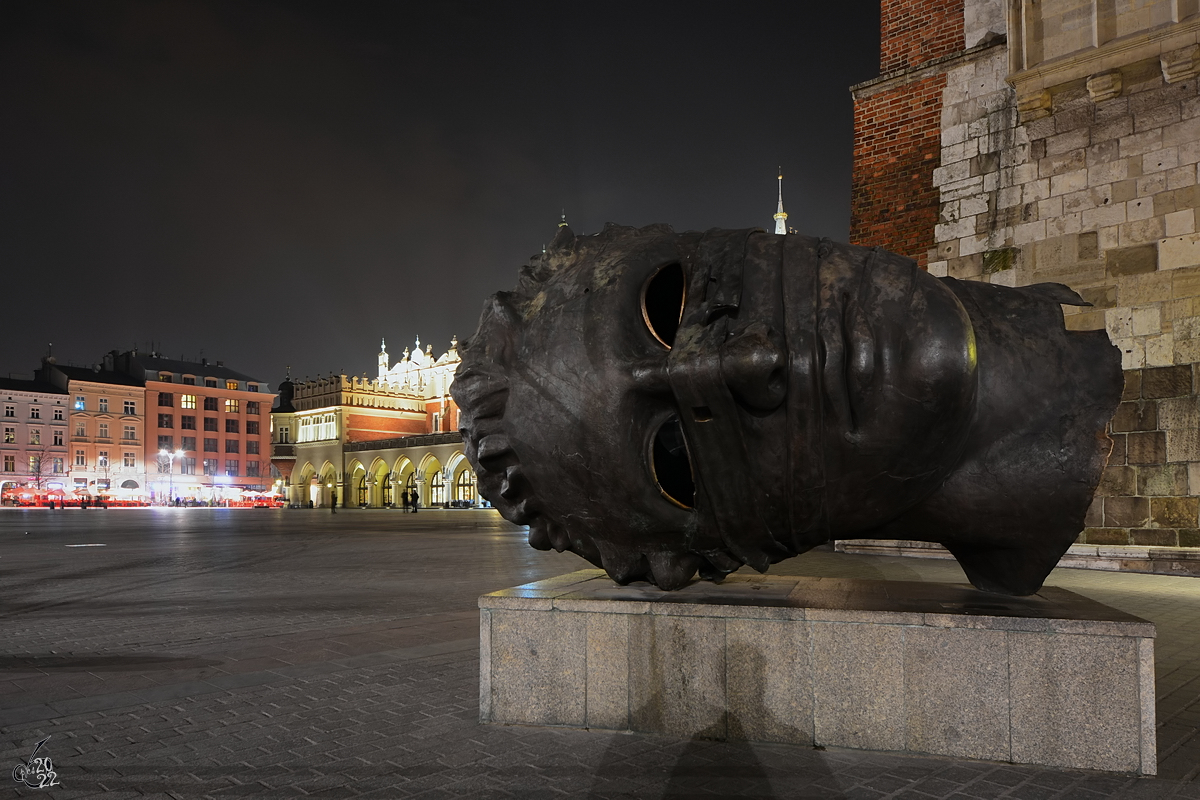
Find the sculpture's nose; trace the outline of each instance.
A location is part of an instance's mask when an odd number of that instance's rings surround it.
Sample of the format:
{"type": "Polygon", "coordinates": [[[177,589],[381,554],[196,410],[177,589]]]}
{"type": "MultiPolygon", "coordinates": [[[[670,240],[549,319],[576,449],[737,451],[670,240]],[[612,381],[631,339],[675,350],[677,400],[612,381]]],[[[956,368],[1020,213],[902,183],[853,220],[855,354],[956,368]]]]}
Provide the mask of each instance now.
{"type": "Polygon", "coordinates": [[[787,386],[786,357],[781,337],[761,322],[755,322],[741,332],[724,342],[721,347],[721,370],[723,378],[735,397],[748,407],[762,411],[769,411],[778,407],[784,400],[787,386]]]}

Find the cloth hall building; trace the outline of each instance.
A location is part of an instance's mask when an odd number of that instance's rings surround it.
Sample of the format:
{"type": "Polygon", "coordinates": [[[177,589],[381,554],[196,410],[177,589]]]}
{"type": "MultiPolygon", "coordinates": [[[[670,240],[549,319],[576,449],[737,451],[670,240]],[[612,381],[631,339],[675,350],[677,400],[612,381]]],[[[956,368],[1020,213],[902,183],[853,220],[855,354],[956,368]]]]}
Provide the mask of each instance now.
{"type": "Polygon", "coordinates": [[[416,492],[422,507],[477,504],[475,475],[464,456],[458,426],[458,410],[448,392],[460,360],[455,339],[443,355],[435,358],[431,344],[422,349],[420,339],[392,366],[384,343],[378,355],[378,371],[376,377],[337,375],[295,382],[289,377],[279,386],[280,402],[272,415],[273,464],[281,475],[279,485],[291,505],[324,507],[332,505],[381,508],[403,506],[403,493],[416,492]]]}

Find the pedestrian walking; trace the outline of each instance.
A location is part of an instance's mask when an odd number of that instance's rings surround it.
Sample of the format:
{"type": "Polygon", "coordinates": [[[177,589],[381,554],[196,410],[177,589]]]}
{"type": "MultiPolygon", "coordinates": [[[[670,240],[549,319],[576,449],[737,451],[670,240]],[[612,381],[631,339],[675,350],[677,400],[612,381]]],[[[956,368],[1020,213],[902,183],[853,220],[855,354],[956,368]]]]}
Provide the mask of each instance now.
{"type": "Polygon", "coordinates": [[[331,513],[336,514],[337,498],[336,492],[331,492],[331,506],[330,504],[331,513]]]}
{"type": "Polygon", "coordinates": [[[409,494],[407,490],[403,490],[401,493],[402,497],[402,507],[404,513],[408,513],[410,509],[410,499],[409,494]]]}
{"type": "Polygon", "coordinates": [[[419,498],[416,490],[415,489],[410,492],[410,498],[412,506],[413,513],[417,513],[419,508],[419,498]]]}

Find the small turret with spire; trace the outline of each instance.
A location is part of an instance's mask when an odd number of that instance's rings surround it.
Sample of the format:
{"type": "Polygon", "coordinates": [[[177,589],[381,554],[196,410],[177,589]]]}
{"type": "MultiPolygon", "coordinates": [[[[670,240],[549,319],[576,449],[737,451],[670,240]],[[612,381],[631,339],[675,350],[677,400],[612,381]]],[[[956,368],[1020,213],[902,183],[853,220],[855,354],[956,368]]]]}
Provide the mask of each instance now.
{"type": "Polygon", "coordinates": [[[566,218],[565,212],[565,208],[562,209],[561,220],[557,227],[562,228],[568,227],[568,224],[566,218]]]}
{"type": "Polygon", "coordinates": [[[780,167],[778,173],[778,200],[777,211],[774,216],[775,224],[775,234],[787,234],[788,232],[786,221],[788,216],[784,209],[782,194],[782,167],[780,167]]]}

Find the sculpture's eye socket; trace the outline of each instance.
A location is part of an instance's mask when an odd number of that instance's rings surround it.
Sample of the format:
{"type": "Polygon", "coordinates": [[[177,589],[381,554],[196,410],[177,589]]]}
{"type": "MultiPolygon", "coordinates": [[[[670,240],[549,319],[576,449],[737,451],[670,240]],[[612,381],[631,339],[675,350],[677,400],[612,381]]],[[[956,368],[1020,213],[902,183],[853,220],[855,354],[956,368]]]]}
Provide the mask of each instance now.
{"type": "Polygon", "coordinates": [[[645,323],[656,339],[668,348],[672,348],[682,315],[685,299],[685,278],[682,266],[678,263],[672,263],[659,269],[646,284],[642,293],[642,312],[645,323]]]}
{"type": "Polygon", "coordinates": [[[654,478],[664,496],[681,507],[689,509],[694,508],[695,498],[695,487],[686,444],[678,416],[672,416],[661,425],[655,435],[652,447],[651,462],[654,478]]]}

